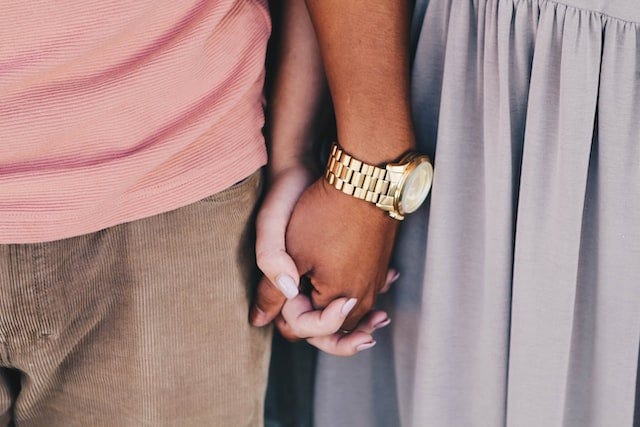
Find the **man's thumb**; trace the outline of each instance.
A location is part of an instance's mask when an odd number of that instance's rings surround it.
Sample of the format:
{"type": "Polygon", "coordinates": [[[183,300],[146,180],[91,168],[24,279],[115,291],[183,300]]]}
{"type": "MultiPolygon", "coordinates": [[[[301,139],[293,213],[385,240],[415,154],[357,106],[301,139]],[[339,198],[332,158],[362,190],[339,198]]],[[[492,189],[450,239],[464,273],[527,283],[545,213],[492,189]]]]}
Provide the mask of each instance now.
{"type": "Polygon", "coordinates": [[[254,326],[261,327],[270,323],[280,312],[286,300],[285,296],[274,286],[270,283],[269,279],[263,276],[258,285],[258,287],[255,300],[250,313],[250,321],[254,326]]]}

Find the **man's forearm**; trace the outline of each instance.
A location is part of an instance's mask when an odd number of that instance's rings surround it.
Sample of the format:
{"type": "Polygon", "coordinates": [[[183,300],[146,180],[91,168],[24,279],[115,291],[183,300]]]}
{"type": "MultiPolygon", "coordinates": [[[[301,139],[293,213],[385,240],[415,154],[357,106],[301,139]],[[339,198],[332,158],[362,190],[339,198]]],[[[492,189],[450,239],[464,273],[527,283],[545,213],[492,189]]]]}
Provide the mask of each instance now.
{"type": "MultiPolygon", "coordinates": [[[[280,312],[285,298],[274,287],[285,268],[275,268],[266,253],[286,253],[297,272],[290,272],[291,277],[306,275],[313,285],[311,300],[315,308],[326,307],[337,298],[346,297],[358,301],[349,310],[343,328],[353,329],[362,317],[372,309],[377,294],[385,285],[398,222],[372,203],[356,199],[336,190],[323,178],[319,178],[301,194],[294,191],[295,200],[290,199],[290,184],[272,189],[258,217],[259,242],[277,241],[278,245],[258,245],[258,264],[271,281],[261,281],[252,320],[255,325],[264,325],[280,312]],[[280,241],[286,227],[286,244],[280,241]],[[280,220],[287,217],[288,226],[280,220]]],[[[359,159],[369,163],[381,163],[395,159],[415,145],[409,110],[407,37],[408,27],[408,6],[399,0],[307,0],[323,58],[336,112],[339,141],[344,148],[359,159]]],[[[291,68],[287,70],[287,59],[282,61],[274,105],[272,141],[275,155],[271,157],[272,166],[276,166],[283,159],[299,157],[305,150],[304,140],[310,136],[312,117],[322,85],[317,82],[308,52],[298,44],[310,35],[306,31],[303,37],[292,35],[301,30],[297,26],[284,40],[298,47],[283,48],[291,60],[291,68]],[[291,113],[295,119],[295,126],[289,121],[291,113]]],[[[320,62],[315,55],[313,63],[320,62]]]]}
{"type": "Polygon", "coordinates": [[[409,60],[408,56],[409,2],[405,0],[352,0],[306,0],[318,38],[335,109],[340,144],[349,152],[361,160],[370,163],[377,163],[389,161],[415,146],[409,103],[409,60]]]}
{"type": "Polygon", "coordinates": [[[322,63],[315,35],[304,0],[287,0],[280,3],[282,13],[273,89],[269,101],[269,121],[270,169],[276,173],[300,162],[302,157],[307,154],[310,143],[315,137],[317,117],[326,88],[322,63]]]}

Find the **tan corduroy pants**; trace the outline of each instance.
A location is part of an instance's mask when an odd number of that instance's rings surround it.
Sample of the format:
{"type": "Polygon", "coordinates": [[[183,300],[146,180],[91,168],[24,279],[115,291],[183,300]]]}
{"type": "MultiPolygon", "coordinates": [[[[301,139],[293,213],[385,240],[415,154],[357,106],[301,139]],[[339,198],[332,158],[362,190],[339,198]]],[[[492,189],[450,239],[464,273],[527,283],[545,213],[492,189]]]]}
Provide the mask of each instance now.
{"type": "Polygon", "coordinates": [[[249,326],[248,307],[256,277],[252,240],[253,214],[260,187],[259,171],[248,179],[224,191],[184,208],[78,237],[48,243],[21,245],[0,245],[0,425],[37,426],[136,426],[140,425],[207,426],[230,426],[261,425],[270,349],[270,331],[249,326]]]}

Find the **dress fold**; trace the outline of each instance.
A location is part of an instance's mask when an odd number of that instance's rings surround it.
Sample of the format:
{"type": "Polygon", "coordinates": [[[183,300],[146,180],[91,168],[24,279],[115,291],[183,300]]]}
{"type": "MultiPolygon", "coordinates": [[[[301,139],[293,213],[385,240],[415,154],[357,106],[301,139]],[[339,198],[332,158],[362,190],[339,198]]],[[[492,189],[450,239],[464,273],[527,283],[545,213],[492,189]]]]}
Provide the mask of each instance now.
{"type": "Polygon", "coordinates": [[[526,0],[417,0],[414,23],[415,57],[412,73],[413,112],[419,148],[435,159],[434,181],[429,202],[402,224],[394,259],[401,278],[379,302],[393,320],[390,327],[376,333],[380,344],[370,352],[346,360],[320,354],[315,397],[317,426],[633,426],[640,332],[640,22],[640,4],[635,0],[526,0]],[[363,400],[377,403],[370,405],[357,406],[363,400]]]}

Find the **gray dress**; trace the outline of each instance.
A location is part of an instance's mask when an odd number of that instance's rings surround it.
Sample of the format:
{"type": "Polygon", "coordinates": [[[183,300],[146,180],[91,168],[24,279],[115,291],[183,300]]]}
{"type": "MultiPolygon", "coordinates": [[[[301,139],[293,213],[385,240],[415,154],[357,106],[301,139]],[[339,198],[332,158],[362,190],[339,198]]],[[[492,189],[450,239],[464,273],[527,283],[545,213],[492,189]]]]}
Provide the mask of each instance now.
{"type": "Polygon", "coordinates": [[[631,426],[634,422],[640,329],[640,0],[418,0],[415,15],[416,53],[413,71],[413,102],[420,149],[435,157],[435,180],[429,204],[404,222],[394,261],[403,276],[381,303],[390,310],[392,325],[378,334],[378,346],[353,358],[341,359],[320,355],[316,381],[315,416],[316,426],[631,426]]]}

